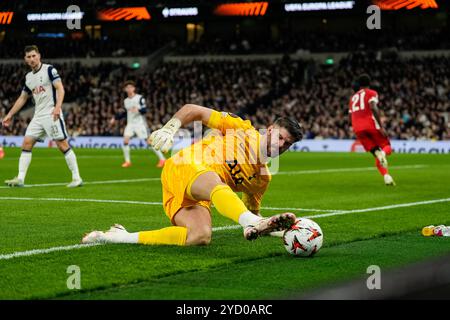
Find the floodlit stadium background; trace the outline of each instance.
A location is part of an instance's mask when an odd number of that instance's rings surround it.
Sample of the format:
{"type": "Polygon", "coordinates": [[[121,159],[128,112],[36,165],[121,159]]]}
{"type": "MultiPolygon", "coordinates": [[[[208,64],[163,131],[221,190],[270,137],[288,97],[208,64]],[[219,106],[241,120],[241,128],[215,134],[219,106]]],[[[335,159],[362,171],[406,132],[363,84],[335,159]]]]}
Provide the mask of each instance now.
{"type": "MultiPolygon", "coordinates": [[[[321,192],[310,190],[312,201],[317,197],[317,209],[356,210],[386,205],[448,199],[448,156],[450,149],[450,51],[448,1],[393,0],[353,1],[264,1],[257,2],[205,1],[65,1],[19,1],[5,0],[0,2],[0,118],[4,117],[20,93],[27,69],[23,62],[23,47],[30,44],[38,44],[44,61],[53,64],[60,73],[66,92],[63,108],[71,145],[80,153],[80,170],[87,172],[91,181],[104,180],[120,171],[112,162],[105,165],[106,172],[90,172],[87,168],[100,164],[88,158],[106,155],[120,158],[124,119],[111,127],[109,121],[120,107],[125,96],[120,85],[129,78],[137,82],[138,92],[144,95],[151,110],[146,116],[151,130],[159,129],[186,102],[232,112],[252,121],[256,128],[262,128],[279,115],[296,116],[306,129],[306,139],[294,145],[292,151],[313,152],[310,164],[297,152],[289,153],[288,170],[333,170],[350,155],[348,170],[373,165],[364,155],[349,126],[347,108],[354,78],[364,71],[372,75],[374,88],[379,91],[383,122],[394,149],[394,166],[430,166],[430,171],[422,177],[414,172],[403,177],[403,185],[425,184],[436,188],[435,194],[421,194],[420,190],[403,190],[401,195],[387,193],[372,203],[370,199],[354,208],[340,192],[338,180],[352,188],[355,181],[346,176],[337,179],[325,202],[320,202],[321,192]],[[375,4],[381,8],[381,29],[369,29],[367,8],[375,4]]],[[[30,100],[10,127],[0,129],[0,144],[6,150],[6,157],[0,161],[0,178],[10,178],[16,169],[18,151],[27,125],[34,112],[30,100]]],[[[392,224],[406,223],[404,229],[392,226],[367,232],[379,236],[394,229],[396,234],[418,230],[423,224],[448,223],[448,202],[441,202],[438,206],[429,208],[430,219],[426,219],[427,211],[412,213],[412,221],[396,220],[392,224]]],[[[52,297],[65,294],[55,280],[52,289],[40,291],[38,284],[13,290],[20,277],[4,283],[0,298],[52,297]]],[[[15,240],[1,248],[0,257],[17,252],[71,245],[81,230],[67,237],[62,231],[59,239],[44,239],[33,247],[15,240]]],[[[20,203],[7,198],[22,197],[6,189],[0,189],[3,205],[0,211],[11,223],[16,222],[14,212],[20,212],[20,203]]],[[[159,173],[148,160],[148,164],[128,173],[119,172],[120,179],[155,178],[159,173]],[[151,167],[150,175],[141,173],[151,167]]],[[[64,179],[37,174],[40,163],[37,159],[29,178],[33,184],[58,183],[64,179]]],[[[123,200],[160,201],[157,196],[149,198],[136,187],[125,190],[123,200]]],[[[50,198],[54,191],[32,187],[24,197],[50,198]]],[[[278,185],[270,207],[281,207],[286,189],[278,185]]],[[[130,271],[124,283],[161,276],[130,271]]],[[[300,289],[290,288],[290,294],[274,292],[271,297],[311,297],[300,289]]],[[[115,285],[114,275],[105,280],[91,279],[87,288],[115,285]]],[[[337,279],[321,279],[321,288],[337,280],[345,281],[357,275],[364,275],[364,269],[337,279]]],[[[425,247],[430,243],[417,243],[417,250],[443,254],[449,250],[425,247]]],[[[145,143],[133,139],[132,148],[141,149],[137,158],[145,159],[145,143]]],[[[99,185],[97,198],[121,193],[123,189],[102,190],[99,185]]],[[[14,260],[1,258],[0,263],[12,274],[14,260]]],[[[185,138],[176,140],[175,150],[190,144],[192,140],[185,138]]],[[[330,247],[345,241],[332,232],[330,247]]],[[[21,227],[3,226],[5,232],[24,232],[21,227]]],[[[46,157],[57,157],[45,149],[40,164],[46,166],[46,157]]],[[[402,264],[428,260],[418,254],[402,264]]],[[[294,207],[310,207],[303,197],[297,196],[300,200],[294,207]]],[[[142,212],[135,221],[137,229],[146,219],[142,212]]],[[[382,298],[413,294],[393,291],[382,298]]],[[[101,216],[105,228],[110,222],[106,211],[101,216]]],[[[310,181],[329,185],[328,177],[310,181]]],[[[67,256],[56,256],[54,261],[70,262],[67,256]]],[[[48,212],[49,208],[38,205],[35,212],[48,212]]],[[[174,252],[157,252],[160,260],[174,252]]],[[[38,266],[43,264],[37,256],[29,259],[38,266]]],[[[169,297],[184,298],[182,289],[169,297]]],[[[300,193],[304,184],[299,181],[294,192],[300,193]]],[[[256,248],[271,256],[262,243],[256,248]]],[[[413,291],[434,290],[418,285],[413,291]]],[[[95,258],[77,257],[83,261],[96,262],[95,258]]],[[[53,146],[47,139],[40,147],[53,146]]],[[[206,298],[199,293],[188,298],[206,298]]],[[[442,288],[446,283],[429,283],[442,288]]],[[[146,297],[144,289],[136,297],[146,297]]],[[[155,208],[152,215],[158,216],[160,210],[155,208]]],[[[83,220],[81,211],[74,216],[83,220]]],[[[375,217],[362,222],[374,223],[375,217]]],[[[358,233],[352,241],[364,236],[358,233]]],[[[233,238],[241,236],[233,231],[233,238]]],[[[164,224],[156,218],[156,224],[164,224]]]]}

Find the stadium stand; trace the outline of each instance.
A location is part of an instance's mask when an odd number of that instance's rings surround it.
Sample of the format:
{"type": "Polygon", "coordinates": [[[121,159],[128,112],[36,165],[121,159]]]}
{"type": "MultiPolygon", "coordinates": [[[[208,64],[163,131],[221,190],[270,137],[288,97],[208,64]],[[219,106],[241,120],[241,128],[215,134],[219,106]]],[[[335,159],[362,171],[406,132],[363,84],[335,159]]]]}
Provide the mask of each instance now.
{"type": "MultiPolygon", "coordinates": [[[[290,115],[300,119],[307,131],[306,137],[312,139],[322,139],[326,138],[341,139],[352,137],[348,122],[347,108],[353,77],[362,72],[368,72],[373,76],[375,89],[379,90],[382,114],[389,136],[395,139],[421,139],[444,140],[450,138],[449,116],[450,106],[449,76],[450,72],[450,59],[446,57],[409,58],[403,59],[396,56],[384,58],[371,51],[358,51],[343,58],[337,65],[329,66],[306,60],[295,60],[286,56],[280,60],[259,60],[253,61],[237,60],[230,62],[203,62],[193,60],[161,63],[154,70],[133,70],[122,64],[103,63],[89,67],[83,67],[78,63],[55,64],[62,76],[66,89],[66,102],[74,102],[74,107],[66,114],[67,126],[71,135],[120,135],[124,126],[110,127],[108,122],[120,108],[124,95],[121,91],[121,84],[127,79],[137,80],[139,90],[146,98],[153,111],[147,115],[151,128],[155,129],[170,118],[177,108],[186,103],[195,103],[236,113],[251,120],[258,127],[262,127],[279,115],[290,115]],[[388,62],[391,67],[383,68],[388,62]]],[[[26,70],[23,65],[0,65],[2,77],[0,95],[0,117],[4,115],[21,89],[22,80],[26,70]]],[[[28,120],[18,117],[14,126],[6,132],[10,134],[23,134],[28,120]]]]}
{"type": "Polygon", "coordinates": [[[177,53],[183,55],[214,54],[239,54],[262,53],[280,53],[292,54],[300,51],[321,52],[347,52],[355,50],[377,50],[385,48],[395,48],[398,50],[430,50],[450,49],[450,41],[447,28],[433,28],[419,33],[415,32],[411,32],[393,33],[388,30],[376,32],[353,32],[349,31],[344,33],[314,32],[290,32],[284,33],[276,40],[270,38],[252,38],[241,36],[228,39],[207,35],[201,38],[200,41],[177,46],[177,53]]]}
{"type": "Polygon", "coordinates": [[[38,39],[32,37],[17,39],[6,39],[0,47],[0,58],[5,59],[19,58],[23,55],[23,49],[26,45],[35,44],[44,50],[46,58],[72,58],[77,57],[81,58],[104,57],[144,56],[147,55],[166,44],[170,40],[155,36],[142,35],[134,40],[140,45],[130,45],[129,39],[115,39],[111,41],[106,38],[102,39],[85,39],[75,41],[71,39],[61,38],[42,38],[38,39]]]}

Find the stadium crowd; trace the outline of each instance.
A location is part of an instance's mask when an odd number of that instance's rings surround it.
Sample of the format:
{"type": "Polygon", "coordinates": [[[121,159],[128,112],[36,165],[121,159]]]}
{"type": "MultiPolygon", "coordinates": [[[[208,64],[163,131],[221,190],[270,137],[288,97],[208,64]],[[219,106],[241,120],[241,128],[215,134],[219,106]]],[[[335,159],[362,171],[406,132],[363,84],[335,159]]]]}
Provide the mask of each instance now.
{"type": "MultiPolygon", "coordinates": [[[[157,129],[171,117],[179,107],[186,103],[193,103],[236,113],[251,120],[257,128],[263,127],[279,115],[293,116],[300,120],[307,132],[306,138],[315,139],[333,138],[340,139],[353,137],[348,120],[348,101],[353,92],[352,82],[356,75],[366,72],[372,75],[374,88],[379,91],[383,125],[392,139],[450,139],[450,58],[444,57],[413,58],[404,60],[395,57],[382,58],[374,53],[361,51],[351,54],[335,65],[322,65],[311,61],[293,60],[287,56],[280,60],[236,61],[201,62],[197,61],[163,63],[152,70],[133,70],[124,65],[106,63],[93,67],[83,67],[76,63],[56,65],[63,79],[66,91],[65,101],[73,105],[65,114],[67,128],[70,135],[121,135],[124,128],[124,121],[112,127],[108,122],[120,109],[125,96],[120,87],[125,80],[132,79],[137,82],[138,92],[145,96],[151,111],[146,114],[151,130],[157,129]]],[[[0,89],[0,117],[4,116],[20,92],[25,68],[17,65],[0,65],[1,76],[0,89]]],[[[12,128],[3,128],[3,134],[22,135],[29,120],[17,116],[12,128]]]]}
{"type": "Polygon", "coordinates": [[[392,32],[388,30],[376,31],[335,33],[314,31],[310,32],[290,32],[282,33],[276,40],[269,37],[253,38],[251,40],[243,35],[229,39],[219,38],[209,35],[205,35],[197,42],[177,46],[177,53],[183,55],[214,54],[238,54],[261,53],[281,53],[291,54],[304,51],[315,52],[348,52],[356,50],[377,50],[387,48],[395,48],[398,50],[430,50],[450,49],[450,39],[448,36],[448,30],[444,28],[437,28],[418,32],[392,32]]]}
{"type": "Polygon", "coordinates": [[[140,37],[136,36],[133,41],[140,44],[130,46],[130,39],[108,39],[105,37],[101,39],[91,39],[87,38],[79,39],[55,38],[41,38],[31,37],[18,39],[14,38],[7,38],[0,44],[0,58],[5,59],[22,59],[23,55],[23,48],[28,45],[35,44],[45,52],[45,58],[73,58],[78,57],[82,58],[105,57],[145,56],[147,56],[170,41],[154,35],[141,35],[140,37]]]}

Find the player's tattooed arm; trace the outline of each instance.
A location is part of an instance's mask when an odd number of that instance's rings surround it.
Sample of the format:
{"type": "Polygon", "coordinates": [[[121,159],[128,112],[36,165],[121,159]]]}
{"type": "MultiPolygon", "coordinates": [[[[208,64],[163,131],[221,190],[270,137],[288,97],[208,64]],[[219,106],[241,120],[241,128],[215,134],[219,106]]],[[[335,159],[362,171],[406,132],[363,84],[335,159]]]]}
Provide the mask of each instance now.
{"type": "Polygon", "coordinates": [[[25,105],[27,101],[29,96],[27,92],[23,91],[22,90],[21,94],[14,104],[10,111],[8,113],[2,120],[2,124],[5,128],[9,126],[14,115],[21,110],[21,108],[25,105]]]}

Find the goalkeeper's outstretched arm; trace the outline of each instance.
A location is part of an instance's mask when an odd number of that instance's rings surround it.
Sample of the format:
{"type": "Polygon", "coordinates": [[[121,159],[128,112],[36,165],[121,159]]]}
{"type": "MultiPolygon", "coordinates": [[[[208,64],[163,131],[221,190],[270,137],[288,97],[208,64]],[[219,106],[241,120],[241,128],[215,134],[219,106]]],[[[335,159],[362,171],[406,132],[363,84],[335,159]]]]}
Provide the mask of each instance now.
{"type": "Polygon", "coordinates": [[[185,104],[177,113],[172,117],[180,120],[182,126],[188,125],[190,123],[196,121],[201,121],[206,126],[213,110],[205,107],[193,104],[185,104]]]}
{"type": "Polygon", "coordinates": [[[213,110],[208,108],[193,104],[185,104],[164,126],[164,127],[158,130],[153,132],[150,137],[150,143],[154,149],[159,150],[163,152],[167,152],[171,147],[173,143],[173,138],[178,129],[182,126],[187,125],[195,121],[202,121],[203,125],[207,125],[213,110]]]}

